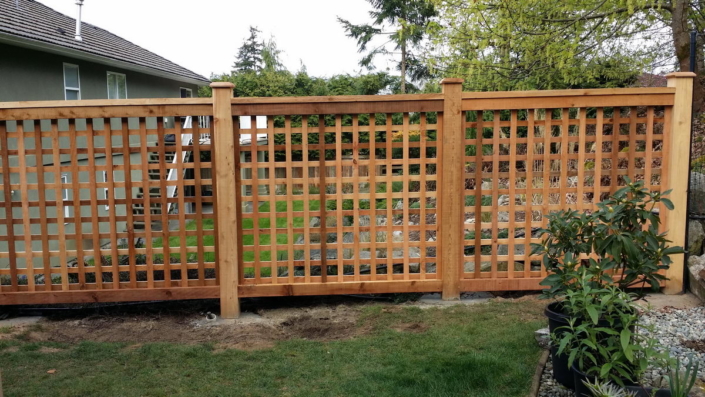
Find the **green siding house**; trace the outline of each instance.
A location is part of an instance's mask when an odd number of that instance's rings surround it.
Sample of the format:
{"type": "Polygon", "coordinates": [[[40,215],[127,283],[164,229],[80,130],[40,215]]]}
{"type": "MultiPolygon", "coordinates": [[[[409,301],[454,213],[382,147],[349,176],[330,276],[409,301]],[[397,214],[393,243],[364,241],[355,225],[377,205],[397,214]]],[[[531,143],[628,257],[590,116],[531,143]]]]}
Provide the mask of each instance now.
{"type": "MultiPolygon", "coordinates": [[[[208,79],[103,29],[80,21],[81,1],[79,0],[75,19],[60,13],[34,0],[0,0],[0,102],[93,99],[162,98],[194,97],[199,87],[210,83],[208,79]]],[[[63,199],[68,201],[73,200],[70,188],[73,176],[69,173],[58,175],[46,173],[47,182],[53,182],[51,178],[60,178],[67,186],[63,199]]],[[[30,132],[34,128],[50,128],[47,119],[33,123],[25,123],[25,130],[30,132]]],[[[89,249],[93,245],[93,240],[68,241],[66,249],[75,249],[78,243],[89,249]]],[[[45,166],[53,165],[52,155],[45,155],[42,160],[45,166]]],[[[123,164],[122,154],[113,154],[113,164],[123,164]]],[[[8,160],[11,166],[19,166],[18,156],[10,156],[8,160]]],[[[125,198],[126,191],[115,188],[115,198],[125,198]]],[[[114,209],[122,216],[127,211],[141,211],[122,207],[114,209]]],[[[77,175],[81,182],[88,182],[86,172],[77,175]]],[[[17,127],[12,121],[7,121],[7,128],[11,132],[17,127]]],[[[69,155],[61,155],[62,164],[70,164],[69,155]]],[[[8,247],[6,241],[0,243],[0,251],[7,252],[8,247]]],[[[98,210],[101,216],[107,215],[108,208],[102,206],[98,210]]],[[[78,137],[76,145],[85,147],[84,137],[78,137]]],[[[58,129],[67,129],[67,122],[60,120],[58,129]]],[[[81,188],[81,198],[89,199],[89,193],[81,188]]],[[[46,200],[55,200],[54,193],[47,191],[46,200]]],[[[0,259],[0,268],[8,267],[7,259],[0,259]]],[[[76,129],[85,128],[85,122],[76,121],[76,129]]],[[[37,191],[30,191],[30,200],[37,200],[37,191]]],[[[32,234],[40,234],[39,225],[33,225],[32,234]]],[[[87,164],[85,155],[77,160],[79,165],[87,164]]],[[[95,157],[96,164],[105,164],[104,154],[103,158],[95,157]]],[[[74,208],[66,207],[67,216],[73,216],[74,208]]],[[[11,183],[18,183],[19,176],[12,174],[11,183]]],[[[142,191],[132,191],[132,197],[141,197],[142,191]]],[[[125,176],[115,174],[115,181],[123,181],[125,176]]],[[[21,208],[14,208],[16,218],[21,216],[21,208]]],[[[97,181],[105,181],[106,175],[96,175],[97,181]]],[[[68,224],[66,233],[74,233],[72,224],[68,224]]],[[[98,193],[101,199],[107,198],[108,191],[98,193]]],[[[139,171],[134,171],[133,180],[141,178],[139,171]]],[[[68,148],[68,137],[61,137],[66,141],[60,145],[68,148]]],[[[19,192],[12,192],[13,200],[18,200],[19,192]]],[[[24,250],[22,242],[16,242],[18,250],[24,250]]],[[[121,224],[118,229],[125,230],[129,225],[121,224]]],[[[32,248],[38,252],[43,248],[39,245],[32,248]]],[[[6,235],[8,230],[0,230],[0,235],[6,235]]],[[[30,217],[37,217],[39,213],[31,213],[30,217]]],[[[49,230],[49,234],[56,234],[57,230],[49,230]]],[[[137,141],[130,144],[136,146],[141,144],[137,141]]],[[[157,123],[149,118],[147,123],[157,123]]],[[[170,161],[158,158],[154,161],[170,161]]],[[[36,177],[28,182],[36,183],[36,177]]],[[[18,263],[21,268],[27,263],[18,263]]],[[[136,124],[136,120],[130,120],[131,124],[136,124]]],[[[46,214],[52,218],[56,214],[46,214]]],[[[34,266],[42,266],[38,261],[34,266]]],[[[52,245],[51,250],[59,249],[52,245]]],[[[31,167],[37,164],[25,164],[31,167]]]]}

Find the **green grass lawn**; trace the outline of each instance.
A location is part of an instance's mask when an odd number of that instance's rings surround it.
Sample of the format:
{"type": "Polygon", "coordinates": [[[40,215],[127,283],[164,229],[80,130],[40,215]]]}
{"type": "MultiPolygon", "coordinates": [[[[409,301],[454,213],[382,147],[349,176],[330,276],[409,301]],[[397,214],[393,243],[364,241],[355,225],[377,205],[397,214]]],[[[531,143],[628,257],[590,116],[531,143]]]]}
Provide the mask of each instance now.
{"type": "MultiPolygon", "coordinates": [[[[254,219],[242,219],[243,231],[243,244],[245,247],[254,245],[254,219]]],[[[276,228],[287,228],[287,221],[286,217],[288,201],[278,201],[276,204],[276,213],[279,214],[276,220],[276,228]]],[[[261,218],[258,220],[259,228],[264,229],[269,229],[271,224],[271,219],[269,218],[270,206],[270,202],[265,202],[259,206],[261,218]]],[[[259,244],[264,245],[269,245],[271,241],[271,233],[259,234],[259,244]]],[[[169,237],[169,247],[181,247],[180,237],[177,235],[169,237]]],[[[213,219],[203,219],[202,224],[203,230],[210,230],[214,229],[214,223],[213,219]]],[[[254,261],[254,251],[243,251],[243,258],[245,262],[250,262],[254,261]]],[[[203,246],[214,246],[214,236],[208,235],[203,237],[203,246]]],[[[304,202],[301,200],[293,201],[293,211],[303,211],[304,202]]],[[[197,236],[186,236],[186,242],[187,246],[197,246],[197,236]]],[[[288,239],[287,234],[277,234],[277,244],[288,244],[288,239]]],[[[304,217],[294,217],[293,226],[299,228],[304,226],[304,217]]],[[[263,262],[271,260],[271,251],[261,251],[260,258],[263,262]]],[[[318,200],[311,200],[308,208],[312,211],[318,211],[320,205],[318,200]]],[[[204,253],[204,260],[209,262],[215,261],[215,256],[213,252],[204,253]]],[[[163,247],[163,238],[154,238],[153,247],[159,248],[163,247]]],[[[189,221],[186,226],[186,230],[196,230],[197,225],[195,221],[189,221]]],[[[279,255],[287,256],[287,251],[280,251],[279,255]]],[[[293,237],[294,241],[300,235],[296,233],[293,237]]],[[[263,269],[264,273],[270,269],[263,269]]],[[[178,258],[178,253],[173,256],[178,258]]],[[[162,256],[158,255],[154,256],[158,258],[162,256]]],[[[263,274],[263,276],[269,276],[269,274],[263,274]]]]}
{"type": "Polygon", "coordinates": [[[526,396],[541,351],[534,340],[533,331],[544,325],[540,303],[530,302],[506,302],[442,309],[421,309],[417,307],[382,306],[363,306],[356,325],[367,332],[352,339],[327,342],[297,339],[279,341],[271,348],[252,351],[230,350],[218,351],[213,344],[151,343],[131,348],[125,343],[81,342],[75,345],[50,342],[29,342],[26,333],[0,340],[0,366],[5,396],[59,395],[64,396],[124,396],[128,395],[157,396],[183,395],[224,396],[451,396],[499,397],[526,396]],[[404,324],[419,324],[412,332],[402,330],[404,324]]]}

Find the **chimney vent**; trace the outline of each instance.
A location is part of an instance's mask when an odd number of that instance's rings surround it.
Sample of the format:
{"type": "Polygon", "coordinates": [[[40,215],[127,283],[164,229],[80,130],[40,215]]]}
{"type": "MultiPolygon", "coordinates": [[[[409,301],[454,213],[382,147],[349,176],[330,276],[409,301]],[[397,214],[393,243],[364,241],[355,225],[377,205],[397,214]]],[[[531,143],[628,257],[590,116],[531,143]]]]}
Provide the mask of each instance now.
{"type": "Polygon", "coordinates": [[[82,18],[81,18],[83,2],[85,0],[76,0],[76,4],[78,7],[78,14],[76,20],[76,28],[75,39],[78,41],[82,41],[81,27],[82,23],[82,18]]]}

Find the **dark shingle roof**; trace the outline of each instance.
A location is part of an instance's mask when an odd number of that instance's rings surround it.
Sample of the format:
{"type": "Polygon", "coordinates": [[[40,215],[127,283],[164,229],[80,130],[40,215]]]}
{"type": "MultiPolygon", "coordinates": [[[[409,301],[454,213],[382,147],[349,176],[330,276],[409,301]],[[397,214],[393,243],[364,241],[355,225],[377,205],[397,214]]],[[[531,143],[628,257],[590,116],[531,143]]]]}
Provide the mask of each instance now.
{"type": "Polygon", "coordinates": [[[178,65],[137,45],[96,26],[82,22],[82,42],[74,39],[76,20],[58,12],[34,0],[0,0],[0,35],[4,34],[24,38],[84,52],[103,57],[154,69],[192,79],[208,82],[207,78],[178,65]]]}

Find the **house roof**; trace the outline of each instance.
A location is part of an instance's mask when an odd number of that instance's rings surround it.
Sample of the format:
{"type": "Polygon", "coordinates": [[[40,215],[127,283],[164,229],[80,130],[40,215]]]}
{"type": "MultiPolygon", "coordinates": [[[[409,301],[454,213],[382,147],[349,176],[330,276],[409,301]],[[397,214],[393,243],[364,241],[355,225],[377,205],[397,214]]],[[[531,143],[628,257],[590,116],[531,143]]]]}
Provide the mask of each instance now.
{"type": "Polygon", "coordinates": [[[177,80],[190,82],[203,85],[209,82],[207,78],[183,67],[97,26],[82,22],[82,42],[74,39],[76,20],[38,2],[33,0],[0,0],[0,38],[14,38],[21,42],[49,50],[59,49],[71,54],[89,55],[90,59],[109,64],[115,62],[128,69],[134,64],[136,70],[148,73],[150,68],[159,75],[177,80]]]}

